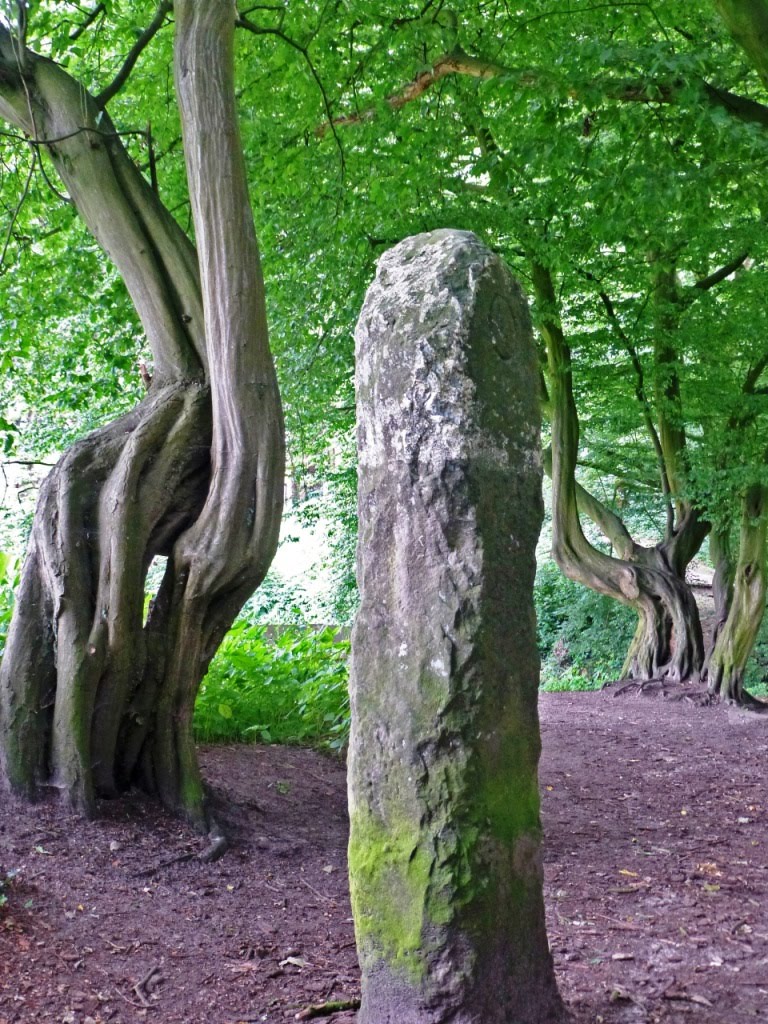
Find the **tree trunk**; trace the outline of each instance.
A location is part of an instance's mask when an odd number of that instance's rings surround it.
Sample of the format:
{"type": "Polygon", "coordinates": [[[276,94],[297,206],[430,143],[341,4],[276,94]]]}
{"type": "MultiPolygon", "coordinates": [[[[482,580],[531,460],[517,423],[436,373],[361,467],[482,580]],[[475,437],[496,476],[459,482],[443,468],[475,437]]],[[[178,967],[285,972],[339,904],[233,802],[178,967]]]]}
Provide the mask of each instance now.
{"type": "Polygon", "coordinates": [[[685,567],[702,542],[708,528],[693,511],[688,511],[677,530],[657,547],[649,549],[635,543],[619,518],[576,483],[575,477],[579,437],[579,421],[573,393],[571,356],[557,313],[555,290],[549,270],[534,262],[532,277],[548,356],[550,395],[553,557],[565,575],[634,609],[638,615],[638,626],[622,670],[622,678],[642,681],[657,680],[675,682],[699,678],[703,663],[703,644],[700,620],[693,595],[684,578],[685,567]],[[601,528],[621,557],[608,556],[589,542],[582,531],[579,510],[589,515],[601,528]]]}
{"type": "Polygon", "coordinates": [[[176,75],[200,267],[194,249],[129,159],[107,115],[73,79],[51,62],[24,50],[0,28],[0,114],[47,149],[81,216],[119,268],[139,313],[153,354],[154,370],[150,392],[135,410],[73,446],[43,484],[0,674],[0,732],[3,776],[12,790],[31,798],[46,786],[58,787],[83,813],[93,813],[96,798],[138,783],[203,829],[208,816],[192,736],[193,700],[209,662],[241,606],[263,578],[276,547],[282,504],[283,474],[282,412],[267,337],[263,285],[235,113],[232,46],[235,13],[229,0],[176,0],[176,75]],[[168,556],[164,578],[145,622],[143,583],[156,555],[168,556]]]}
{"type": "Polygon", "coordinates": [[[708,666],[708,692],[729,703],[764,706],[756,702],[744,688],[744,673],[763,618],[766,594],[766,502],[768,498],[768,488],[762,485],[753,485],[744,496],[738,557],[733,578],[732,595],[726,619],[716,638],[708,666]]]}
{"type": "Polygon", "coordinates": [[[719,636],[727,620],[733,597],[735,568],[730,533],[730,525],[725,525],[714,530],[710,538],[710,558],[715,568],[712,586],[712,592],[714,611],[714,619],[711,637],[705,639],[706,659],[705,657],[704,678],[708,675],[710,661],[719,636]]]}
{"type": "Polygon", "coordinates": [[[701,673],[703,662],[703,639],[698,609],[689,585],[665,564],[663,546],[643,551],[642,564],[638,565],[636,580],[639,597],[629,602],[638,614],[638,623],[621,672],[621,679],[646,681],[657,680],[672,682],[697,681],[701,673]]]}

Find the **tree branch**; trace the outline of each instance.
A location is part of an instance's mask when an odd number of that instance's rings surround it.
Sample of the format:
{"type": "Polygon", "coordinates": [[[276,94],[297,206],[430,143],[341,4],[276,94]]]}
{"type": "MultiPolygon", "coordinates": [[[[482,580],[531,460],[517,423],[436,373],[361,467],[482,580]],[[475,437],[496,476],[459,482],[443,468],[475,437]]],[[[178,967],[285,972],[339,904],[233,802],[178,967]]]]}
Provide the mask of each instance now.
{"type": "Polygon", "coordinates": [[[100,14],[104,13],[106,9],[105,3],[99,2],[86,17],[84,21],[74,29],[72,31],[69,36],[70,41],[75,41],[83,35],[100,14]]]}
{"type": "Polygon", "coordinates": [[[742,387],[742,393],[746,395],[765,394],[766,388],[758,389],[756,386],[759,379],[762,374],[768,366],[768,353],[765,353],[758,361],[750,366],[746,377],[742,387]]]}
{"type": "Polygon", "coordinates": [[[599,295],[612,328],[622,343],[630,358],[636,377],[635,394],[642,408],[644,422],[652,443],[657,461],[666,513],[666,536],[671,537],[674,527],[674,511],[671,500],[671,489],[662,446],[653,418],[652,411],[645,391],[644,374],[642,364],[636,349],[625,333],[616,313],[612,300],[604,290],[600,290],[599,295]]]}
{"type": "MultiPolygon", "coordinates": [[[[631,559],[635,549],[635,543],[621,518],[587,490],[580,483],[576,482],[576,498],[579,512],[588,516],[613,546],[620,558],[631,559]]],[[[550,445],[542,454],[543,469],[546,475],[552,479],[552,449],[550,445]]]]}
{"type": "Polygon", "coordinates": [[[33,152],[32,159],[19,201],[12,212],[0,258],[0,273],[4,273],[4,265],[9,246],[12,238],[15,225],[22,208],[28,196],[36,165],[36,157],[33,152]]]}
{"type": "MultiPolygon", "coordinates": [[[[500,65],[470,57],[461,51],[441,56],[430,70],[421,72],[403,89],[386,97],[385,103],[392,110],[399,110],[418,98],[440,80],[451,75],[463,75],[483,79],[487,79],[516,74],[513,70],[500,65]]],[[[374,118],[377,112],[376,108],[370,108],[354,114],[338,117],[317,127],[315,131],[316,136],[321,137],[336,127],[344,127],[363,123],[374,118]]],[[[532,85],[541,78],[534,72],[527,74],[528,80],[522,83],[532,85]]]]}
{"type": "Polygon", "coordinates": [[[104,90],[95,97],[96,102],[99,108],[103,109],[106,105],[120,90],[127,80],[141,54],[162,26],[166,16],[172,8],[172,0],[161,0],[153,19],[137,40],[127,56],[122,66],[113,80],[104,90]]]}
{"type": "Polygon", "coordinates": [[[715,0],[715,4],[728,30],[735,41],[744,51],[755,67],[764,85],[768,86],[768,48],[765,43],[768,36],[768,3],[764,0],[715,0]]]}
{"type": "MultiPolygon", "coordinates": [[[[533,259],[531,269],[540,330],[546,344],[551,395],[552,513],[552,553],[560,568],[568,577],[619,600],[635,600],[639,593],[635,576],[625,562],[608,556],[592,545],[583,532],[579,516],[579,502],[590,498],[587,492],[581,493],[575,477],[579,442],[579,421],[573,393],[571,354],[560,321],[558,303],[550,269],[533,259]]],[[[596,514],[601,513],[597,503],[592,509],[596,514]]],[[[623,543],[632,543],[630,538],[623,543]]]]}
{"type": "MultiPolygon", "coordinates": [[[[404,88],[386,97],[385,104],[393,111],[399,110],[422,95],[440,80],[453,75],[460,75],[481,79],[504,77],[516,80],[517,85],[539,89],[546,83],[553,80],[551,75],[536,69],[517,69],[471,56],[458,49],[440,57],[429,70],[421,72],[404,88]]],[[[667,105],[677,103],[686,83],[680,81],[665,83],[646,83],[609,80],[601,83],[576,83],[567,88],[568,95],[573,99],[578,99],[588,90],[593,91],[596,84],[602,88],[605,100],[667,105]]],[[[703,82],[703,97],[711,106],[722,108],[739,120],[768,127],[768,106],[703,82]]],[[[378,109],[371,107],[356,113],[338,117],[318,126],[315,131],[316,136],[321,137],[334,128],[357,125],[373,119],[378,109]]]]}
{"type": "Polygon", "coordinates": [[[302,45],[287,35],[280,28],[264,28],[256,25],[243,14],[237,17],[236,26],[243,28],[256,35],[273,35],[280,39],[303,57],[314,80],[321,94],[327,120],[324,127],[332,132],[340,155],[341,171],[341,178],[345,178],[346,162],[345,155],[341,141],[336,128],[337,119],[333,118],[332,110],[327,92],[308,51],[307,47],[302,45]]]}
{"type": "Polygon", "coordinates": [[[706,291],[717,285],[737,271],[745,263],[749,256],[749,252],[744,252],[729,263],[694,284],[693,288],[700,291],[706,291]]]}

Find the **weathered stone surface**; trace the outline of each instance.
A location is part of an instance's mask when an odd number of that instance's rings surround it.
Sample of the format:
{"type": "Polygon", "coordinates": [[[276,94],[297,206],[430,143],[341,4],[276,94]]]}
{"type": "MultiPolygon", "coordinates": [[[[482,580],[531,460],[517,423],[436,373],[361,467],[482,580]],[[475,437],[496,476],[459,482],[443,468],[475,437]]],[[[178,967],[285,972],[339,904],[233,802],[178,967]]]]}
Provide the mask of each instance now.
{"type": "Polygon", "coordinates": [[[533,606],[534,552],[542,518],[537,367],[526,301],[503,263],[471,233],[440,231],[408,239],[382,256],[356,330],[360,532],[358,566],[362,603],[353,633],[350,771],[350,876],[363,983],[361,1024],[546,1024],[562,1015],[544,929],[537,768],[540,746],[537,712],[538,663],[533,606]]]}

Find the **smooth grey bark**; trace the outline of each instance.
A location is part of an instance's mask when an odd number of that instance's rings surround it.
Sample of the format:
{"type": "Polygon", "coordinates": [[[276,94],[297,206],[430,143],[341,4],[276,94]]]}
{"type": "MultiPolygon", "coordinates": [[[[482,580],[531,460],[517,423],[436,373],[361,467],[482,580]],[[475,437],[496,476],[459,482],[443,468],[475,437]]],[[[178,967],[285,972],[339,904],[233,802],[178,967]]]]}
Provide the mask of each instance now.
{"type": "Polygon", "coordinates": [[[209,821],[192,738],[193,701],[201,678],[238,610],[263,577],[276,547],[282,503],[283,441],[280,401],[267,338],[263,285],[235,115],[232,45],[235,7],[227,0],[176,0],[176,75],[195,226],[202,259],[129,159],[109,118],[83,88],[54,63],[24,50],[0,28],[0,113],[48,152],[82,218],[120,270],[142,321],[153,356],[153,378],[147,397],[129,414],[77,443],[62,459],[43,485],[0,674],[0,731],[3,778],[13,791],[33,798],[43,786],[56,786],[83,812],[92,813],[97,798],[138,782],[202,828],[209,821]],[[155,554],[169,558],[160,590],[144,623],[144,579],[155,554]]]}
{"type": "Polygon", "coordinates": [[[543,1024],[563,1019],[544,926],[537,768],[540,750],[537,704],[539,669],[533,608],[535,549],[542,517],[537,366],[526,302],[501,261],[468,232],[438,231],[406,240],[381,258],[356,330],[359,479],[358,571],[361,605],[352,636],[352,726],[349,760],[351,893],[362,973],[361,1024],[543,1024]]]}

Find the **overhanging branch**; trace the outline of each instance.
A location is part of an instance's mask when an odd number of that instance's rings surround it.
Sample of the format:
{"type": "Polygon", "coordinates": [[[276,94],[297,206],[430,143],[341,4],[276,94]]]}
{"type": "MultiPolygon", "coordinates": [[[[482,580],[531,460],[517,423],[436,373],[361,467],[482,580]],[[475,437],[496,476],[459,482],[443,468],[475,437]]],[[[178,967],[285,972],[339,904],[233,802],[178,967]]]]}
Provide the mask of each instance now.
{"type": "Polygon", "coordinates": [[[742,267],[748,258],[748,252],[744,252],[730,262],[694,284],[692,288],[702,291],[707,291],[729,277],[742,267]]]}
{"type": "MultiPolygon", "coordinates": [[[[539,69],[517,69],[471,56],[458,49],[442,56],[427,70],[421,72],[402,89],[387,96],[383,103],[395,112],[417,99],[443,78],[456,75],[480,79],[509,78],[520,86],[539,89],[553,80],[551,75],[539,69]]],[[[652,83],[607,80],[603,82],[572,83],[566,93],[573,99],[579,99],[588,92],[593,93],[596,86],[601,90],[606,101],[668,105],[678,104],[686,82],[652,83]]],[[[703,81],[703,97],[709,105],[723,109],[739,120],[768,127],[768,106],[703,81]]],[[[369,107],[364,110],[330,119],[316,128],[315,135],[321,138],[330,130],[364,123],[375,118],[378,107],[369,107]]]]}
{"type": "Polygon", "coordinates": [[[106,11],[106,3],[100,2],[89,12],[84,21],[71,31],[69,37],[70,41],[75,41],[83,35],[98,17],[106,11]]]}
{"type": "Polygon", "coordinates": [[[148,26],[141,34],[129,52],[123,64],[112,82],[100,93],[95,98],[97,105],[103,109],[106,105],[120,90],[127,80],[141,54],[162,26],[166,16],[172,8],[172,0],[161,0],[154,17],[148,26]]]}
{"type": "Polygon", "coordinates": [[[257,25],[247,18],[245,14],[240,14],[236,20],[236,25],[256,35],[274,35],[302,56],[320,92],[326,116],[325,128],[332,132],[339,152],[341,168],[341,178],[345,178],[346,160],[342,144],[336,128],[336,121],[333,117],[330,102],[327,91],[306,46],[302,45],[286,34],[279,28],[265,28],[257,25]]]}
{"type": "MultiPolygon", "coordinates": [[[[643,419],[656,455],[666,513],[666,535],[671,538],[674,528],[674,511],[671,500],[671,489],[661,441],[653,419],[651,407],[646,394],[643,367],[636,349],[627,336],[617,316],[613,302],[607,292],[601,289],[599,295],[612,329],[629,355],[635,374],[635,395],[643,411],[643,419]]],[[[588,274],[587,276],[594,279],[594,275],[588,274]]]]}

